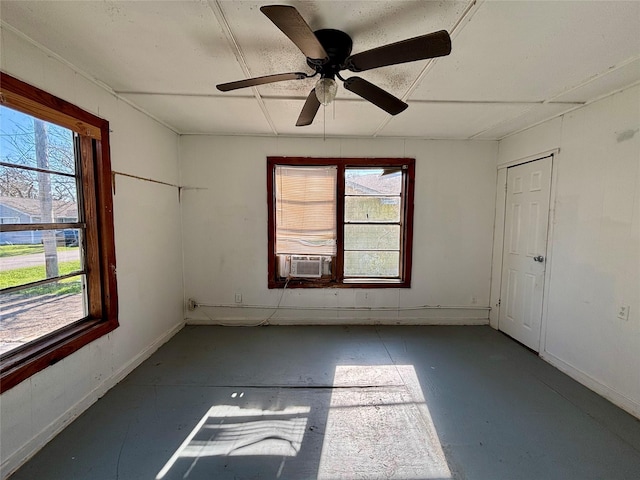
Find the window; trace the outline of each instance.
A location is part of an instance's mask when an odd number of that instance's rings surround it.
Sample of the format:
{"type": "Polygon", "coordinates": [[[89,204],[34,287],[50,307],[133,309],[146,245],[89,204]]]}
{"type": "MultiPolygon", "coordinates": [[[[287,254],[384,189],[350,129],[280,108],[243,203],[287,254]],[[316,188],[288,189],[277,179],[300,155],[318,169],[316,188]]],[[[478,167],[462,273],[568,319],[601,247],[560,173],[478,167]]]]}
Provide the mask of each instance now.
{"type": "Polygon", "coordinates": [[[410,287],[412,238],[413,194],[415,159],[351,159],[267,157],[267,181],[269,209],[269,233],[268,288],[295,287],[410,287]]]}
{"type": "Polygon", "coordinates": [[[113,237],[112,196],[108,122],[64,101],[0,72],[0,215],[4,218],[0,230],[0,309],[3,315],[0,330],[0,391],[6,390],[117,327],[117,296],[115,278],[115,251],[113,237]]]}

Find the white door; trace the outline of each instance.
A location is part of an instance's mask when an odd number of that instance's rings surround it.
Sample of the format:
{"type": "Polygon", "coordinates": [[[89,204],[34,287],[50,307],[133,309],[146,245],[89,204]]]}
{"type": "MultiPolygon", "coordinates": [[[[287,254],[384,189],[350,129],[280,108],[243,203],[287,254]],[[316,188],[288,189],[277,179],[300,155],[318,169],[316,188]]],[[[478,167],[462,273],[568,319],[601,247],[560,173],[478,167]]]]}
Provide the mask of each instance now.
{"type": "Polygon", "coordinates": [[[539,160],[508,168],[507,181],[502,277],[499,320],[499,329],[535,351],[539,351],[546,256],[552,162],[552,157],[547,157],[539,160]]]}

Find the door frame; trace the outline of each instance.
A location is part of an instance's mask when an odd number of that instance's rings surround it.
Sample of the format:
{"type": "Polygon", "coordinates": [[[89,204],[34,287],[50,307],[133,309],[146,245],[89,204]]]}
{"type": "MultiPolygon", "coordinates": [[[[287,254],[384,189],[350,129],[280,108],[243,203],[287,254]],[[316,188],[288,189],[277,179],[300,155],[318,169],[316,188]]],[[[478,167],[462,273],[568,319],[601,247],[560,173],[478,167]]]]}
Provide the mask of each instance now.
{"type": "Polygon", "coordinates": [[[546,247],[544,281],[540,335],[539,354],[545,351],[547,318],[548,307],[547,300],[551,282],[552,248],[553,230],[555,222],[555,210],[560,148],[550,150],[509,161],[497,165],[496,208],[494,222],[494,235],[490,297],[490,327],[499,330],[500,304],[500,297],[502,285],[502,274],[504,247],[506,212],[507,168],[543,159],[547,157],[551,157],[552,166],[551,171],[551,179],[546,247]]]}

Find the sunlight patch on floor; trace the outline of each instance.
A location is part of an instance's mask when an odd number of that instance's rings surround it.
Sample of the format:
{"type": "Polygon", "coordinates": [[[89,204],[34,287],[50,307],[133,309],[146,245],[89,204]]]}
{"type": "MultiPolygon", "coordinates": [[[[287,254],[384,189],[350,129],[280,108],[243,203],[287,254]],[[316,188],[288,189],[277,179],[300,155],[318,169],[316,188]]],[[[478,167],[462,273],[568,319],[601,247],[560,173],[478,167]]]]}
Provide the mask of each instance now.
{"type": "Polygon", "coordinates": [[[318,475],[318,480],[342,480],[361,478],[385,480],[434,479],[443,480],[453,478],[450,471],[414,368],[410,365],[385,365],[381,366],[336,366],[334,386],[357,386],[361,388],[335,388],[332,393],[318,475]]]}
{"type": "Polygon", "coordinates": [[[212,406],[158,474],[156,480],[163,479],[179,459],[192,458],[192,463],[185,473],[185,478],[200,458],[214,456],[263,456],[267,455],[285,457],[296,456],[300,449],[306,428],[307,418],[310,408],[294,406],[275,411],[224,405],[212,406]]]}

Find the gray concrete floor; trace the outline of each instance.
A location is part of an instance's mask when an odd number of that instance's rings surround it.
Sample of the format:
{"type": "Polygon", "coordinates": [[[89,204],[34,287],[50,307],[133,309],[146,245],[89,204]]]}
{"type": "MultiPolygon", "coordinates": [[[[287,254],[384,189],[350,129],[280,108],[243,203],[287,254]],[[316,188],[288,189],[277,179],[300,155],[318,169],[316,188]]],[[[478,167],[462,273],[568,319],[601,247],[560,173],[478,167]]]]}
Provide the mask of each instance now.
{"type": "Polygon", "coordinates": [[[325,480],[370,479],[423,480],[640,479],[640,422],[539,359],[536,355],[489,327],[284,327],[239,328],[188,326],[68,427],[13,476],[11,480],[54,479],[126,480],[143,479],[318,479],[325,480]]]}

